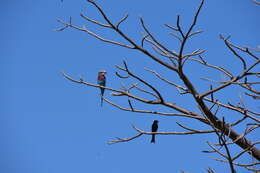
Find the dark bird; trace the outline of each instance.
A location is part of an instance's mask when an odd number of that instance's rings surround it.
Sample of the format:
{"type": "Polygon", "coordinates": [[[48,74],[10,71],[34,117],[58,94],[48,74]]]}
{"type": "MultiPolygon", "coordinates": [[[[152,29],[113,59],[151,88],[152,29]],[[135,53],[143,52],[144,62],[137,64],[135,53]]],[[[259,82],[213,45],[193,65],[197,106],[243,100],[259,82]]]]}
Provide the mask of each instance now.
{"type": "MultiPolygon", "coordinates": [[[[99,73],[98,71],[98,76],[97,81],[98,85],[103,86],[105,87],[106,85],[106,76],[105,76],[107,72],[105,71],[100,71],[99,73]]],[[[100,92],[101,98],[101,107],[103,103],[103,97],[105,89],[104,88],[100,88],[101,94],[100,92]]]]}
{"type": "MultiPolygon", "coordinates": [[[[154,120],[152,125],[151,130],[153,132],[157,132],[158,128],[158,120],[154,120]]],[[[152,134],[152,136],[151,143],[155,143],[155,134],[152,134]]]]}

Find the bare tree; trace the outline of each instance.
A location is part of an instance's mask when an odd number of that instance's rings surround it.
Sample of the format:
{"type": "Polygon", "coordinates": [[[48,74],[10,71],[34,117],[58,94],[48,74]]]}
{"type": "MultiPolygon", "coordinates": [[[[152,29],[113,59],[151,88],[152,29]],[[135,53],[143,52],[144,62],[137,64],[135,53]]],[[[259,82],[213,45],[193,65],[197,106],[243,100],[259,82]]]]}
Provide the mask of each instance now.
{"type": "MultiPolygon", "coordinates": [[[[215,158],[221,162],[227,162],[230,166],[231,172],[235,172],[235,166],[241,166],[253,172],[259,171],[255,166],[260,164],[260,151],[256,146],[260,141],[248,141],[247,135],[254,132],[260,125],[259,113],[247,106],[242,96],[240,96],[240,102],[237,104],[222,101],[215,97],[215,93],[219,93],[228,87],[237,86],[244,92],[244,96],[259,100],[260,98],[260,91],[256,90],[256,85],[259,85],[260,72],[256,72],[256,66],[260,63],[260,59],[251,48],[238,46],[230,41],[230,37],[220,36],[228,50],[241,62],[241,69],[238,75],[233,74],[229,69],[208,63],[202,54],[206,50],[197,49],[190,53],[185,54],[184,50],[188,40],[194,36],[202,32],[201,30],[193,31],[204,2],[204,0],[202,0],[195,14],[191,24],[186,33],[182,28],[179,14],[177,17],[176,26],[165,24],[165,27],[173,31],[173,35],[180,42],[180,49],[175,51],[163,44],[156,38],[148,28],[142,18],[140,18],[141,26],[145,32],[139,43],[135,41],[126,34],[126,32],[120,29],[120,25],[128,19],[128,14],[116,23],[112,22],[102,8],[97,3],[92,0],[87,0],[87,2],[93,5],[104,19],[105,23],[90,18],[81,13],[80,16],[87,21],[95,24],[100,27],[109,29],[118,34],[118,36],[124,39],[127,43],[124,43],[108,39],[90,30],[84,26],[83,27],[73,24],[71,18],[68,22],[63,20],[57,20],[64,26],[56,31],[63,31],[64,29],[71,28],[84,32],[97,39],[103,42],[112,44],[129,49],[140,52],[163,67],[168,69],[177,74],[182,85],[169,80],[153,69],[144,68],[149,72],[163,82],[167,83],[179,92],[180,96],[187,95],[191,95],[194,101],[198,106],[200,113],[167,101],[160,91],[150,83],[146,81],[143,77],[139,76],[132,71],[126,61],[123,61],[123,66],[114,66],[121,72],[116,72],[117,77],[126,80],[130,78],[136,79],[137,83],[134,83],[129,87],[124,86],[123,89],[119,89],[101,86],[87,82],[82,79],[77,80],[64,73],[62,73],[66,78],[73,82],[98,88],[104,88],[113,92],[112,96],[126,96],[129,107],[125,107],[114,102],[107,98],[103,98],[107,103],[121,110],[146,114],[157,114],[162,116],[183,117],[206,124],[209,128],[208,130],[199,130],[176,123],[186,131],[180,132],[150,132],[144,131],[133,125],[133,129],[137,131],[137,135],[127,138],[118,138],[107,143],[111,144],[130,141],[145,135],[179,135],[202,134],[215,133],[217,138],[217,142],[213,144],[207,142],[211,150],[203,152],[212,153],[217,153],[223,159],[215,158]],[[228,80],[218,81],[207,78],[201,78],[213,83],[217,83],[217,87],[210,86],[208,91],[200,93],[185,73],[183,69],[185,65],[190,62],[195,62],[203,67],[216,71],[225,76],[228,80]],[[235,121],[230,123],[226,123],[225,119],[218,117],[217,113],[220,108],[228,110],[230,113],[239,113],[241,116],[235,121]],[[141,110],[136,108],[134,102],[141,102],[150,105],[159,105],[163,107],[168,108],[169,112],[163,112],[151,110],[141,110]],[[249,153],[256,161],[248,163],[235,162],[245,153],[249,153]],[[235,145],[241,147],[241,152],[234,156],[230,152],[229,148],[235,145]],[[232,129],[242,124],[246,126],[243,134],[239,134],[232,129]],[[152,99],[147,99],[146,95],[150,95],[152,99]],[[138,91],[140,94],[134,94],[134,91],[138,91]],[[146,48],[145,44],[150,46],[146,48]],[[126,75],[119,73],[124,72],[126,75]]],[[[207,172],[214,172],[211,168],[207,168],[207,172]]]]}

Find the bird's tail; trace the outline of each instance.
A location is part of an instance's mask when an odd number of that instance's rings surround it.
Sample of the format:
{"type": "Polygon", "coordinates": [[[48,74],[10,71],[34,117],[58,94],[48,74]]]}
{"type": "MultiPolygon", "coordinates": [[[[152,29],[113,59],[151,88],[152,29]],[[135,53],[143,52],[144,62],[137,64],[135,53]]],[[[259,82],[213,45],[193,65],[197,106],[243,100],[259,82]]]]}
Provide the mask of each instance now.
{"type": "Polygon", "coordinates": [[[104,93],[104,89],[103,88],[99,88],[101,89],[100,97],[101,95],[101,108],[103,104],[103,99],[104,101],[103,97],[104,93]]]}
{"type": "Polygon", "coordinates": [[[104,101],[102,94],[101,96],[101,108],[103,105],[103,99],[104,101]]]}
{"type": "Polygon", "coordinates": [[[155,143],[155,135],[153,134],[152,136],[151,143],[155,143]]]}

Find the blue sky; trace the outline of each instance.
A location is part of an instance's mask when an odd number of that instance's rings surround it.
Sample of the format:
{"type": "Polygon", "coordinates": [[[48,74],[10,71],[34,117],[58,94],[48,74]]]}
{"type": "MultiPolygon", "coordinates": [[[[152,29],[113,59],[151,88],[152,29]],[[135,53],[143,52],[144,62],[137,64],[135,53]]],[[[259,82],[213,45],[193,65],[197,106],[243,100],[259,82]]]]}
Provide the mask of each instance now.
{"type": "MultiPolygon", "coordinates": [[[[129,137],[136,134],[130,124],[134,124],[141,129],[149,131],[153,120],[159,119],[159,131],[180,131],[175,122],[181,122],[186,125],[199,129],[208,129],[202,123],[181,118],[167,117],[145,114],[123,112],[105,103],[101,109],[100,105],[99,90],[70,82],[59,73],[63,71],[75,78],[82,76],[87,82],[96,83],[97,72],[104,69],[108,71],[108,79],[107,86],[119,88],[122,81],[128,86],[133,80],[125,81],[119,80],[115,75],[115,64],[122,65],[122,60],[126,60],[131,70],[147,79],[151,83],[160,88],[166,98],[193,111],[198,111],[195,105],[190,97],[179,97],[175,89],[159,81],[142,67],[148,67],[157,71],[174,81],[179,79],[175,74],[160,66],[141,54],[127,49],[103,43],[84,33],[70,29],[56,33],[54,29],[61,26],[55,19],[68,20],[71,15],[73,23],[83,25],[109,38],[120,41],[116,34],[97,27],[81,19],[78,13],[82,12],[95,19],[102,20],[95,9],[83,0],[66,0],[62,3],[58,0],[35,1],[31,0],[9,0],[0,2],[0,15],[1,19],[0,36],[1,75],[0,114],[0,170],[4,173],[70,173],[101,172],[114,173],[147,172],[152,173],[165,172],[179,172],[183,170],[190,172],[206,172],[204,168],[211,167],[218,172],[222,172],[228,169],[228,165],[216,162],[201,151],[207,149],[206,141],[214,141],[215,135],[173,136],[158,136],[156,145],[150,144],[150,136],[144,136],[128,143],[110,145],[106,143],[116,137],[129,137]]],[[[259,29],[260,6],[256,5],[249,0],[206,0],[195,29],[201,29],[205,31],[188,42],[186,52],[196,48],[206,49],[205,57],[209,62],[222,65],[238,75],[241,64],[227,49],[219,38],[219,34],[230,35],[232,41],[243,46],[255,47],[260,44],[259,29]]],[[[163,43],[167,43],[172,49],[178,50],[178,43],[169,35],[170,31],[162,24],[176,25],[176,15],[181,14],[181,23],[186,31],[199,4],[199,0],[192,1],[170,0],[148,2],[138,0],[109,2],[97,0],[111,19],[116,23],[126,12],[130,15],[129,19],[121,28],[135,40],[140,41],[142,31],[138,17],[142,16],[146,24],[157,36],[163,43]]],[[[208,69],[203,69],[198,65],[194,63],[186,65],[185,71],[192,80],[200,92],[208,89],[209,83],[198,79],[202,76],[223,79],[221,75],[208,69]]],[[[231,101],[236,102],[241,91],[237,88],[229,88],[215,96],[226,101],[228,95],[231,101]]],[[[127,105],[125,98],[112,98],[109,91],[104,95],[123,105],[127,105]]],[[[226,119],[234,120],[241,115],[235,114],[226,119]]],[[[168,111],[164,108],[148,106],[147,108],[168,111]]],[[[135,107],[146,108],[143,104],[134,103],[135,107]]],[[[255,140],[258,136],[254,133],[248,139],[255,140]]],[[[249,99],[248,105],[260,104],[249,99]]],[[[227,110],[221,110],[221,114],[226,115],[227,110]]],[[[238,168],[239,173],[247,170],[238,168]]],[[[248,161],[249,157],[245,157],[243,161],[248,161]]],[[[234,152],[240,151],[234,147],[234,152]]]]}

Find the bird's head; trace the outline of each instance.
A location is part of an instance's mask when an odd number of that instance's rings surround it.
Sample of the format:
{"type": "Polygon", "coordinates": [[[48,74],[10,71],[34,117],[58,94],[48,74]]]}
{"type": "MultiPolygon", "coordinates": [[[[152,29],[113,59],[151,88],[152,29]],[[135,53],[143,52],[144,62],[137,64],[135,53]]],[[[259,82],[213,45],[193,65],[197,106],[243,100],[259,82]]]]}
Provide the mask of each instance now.
{"type": "Polygon", "coordinates": [[[97,72],[101,75],[105,75],[107,72],[104,70],[97,72]]]}

